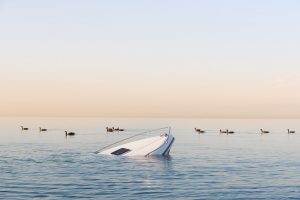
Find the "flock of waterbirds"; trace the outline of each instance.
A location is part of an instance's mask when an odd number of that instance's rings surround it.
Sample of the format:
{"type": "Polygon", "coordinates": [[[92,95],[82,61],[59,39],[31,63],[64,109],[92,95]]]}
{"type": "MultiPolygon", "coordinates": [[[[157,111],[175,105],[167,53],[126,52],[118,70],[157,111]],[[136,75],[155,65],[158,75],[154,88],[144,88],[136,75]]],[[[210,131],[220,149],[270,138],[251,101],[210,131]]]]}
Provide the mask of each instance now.
{"type": "Polygon", "coordinates": [[[118,127],[119,128],[110,127],[106,127],[106,131],[109,132],[114,132],[125,131],[125,129],[122,129],[118,127]]]}
{"type": "MultiPolygon", "coordinates": [[[[75,132],[71,132],[65,131],[65,136],[74,136],[75,134],[75,132]]],[[[41,128],[43,127],[38,127],[39,132],[45,132],[49,129],[41,128]]],[[[22,126],[21,127],[21,131],[28,131],[29,129],[29,128],[22,126]]]]}
{"type": "MultiPolygon", "coordinates": [[[[231,130],[225,129],[227,130],[224,130],[220,129],[219,132],[221,134],[228,134],[226,135],[230,134],[234,134],[235,132],[231,130]]],[[[200,133],[205,133],[206,131],[204,129],[194,128],[195,132],[200,133]]],[[[260,129],[260,134],[266,134],[271,132],[263,129],[260,129]]],[[[287,132],[288,134],[292,134],[296,133],[296,131],[288,129],[287,128],[287,132]]]]}
{"type": "MultiPolygon", "coordinates": [[[[123,131],[125,131],[126,130],[118,127],[117,128],[113,127],[106,127],[106,132],[109,133],[123,131]]],[[[233,134],[236,132],[228,129],[225,130],[219,129],[219,133],[221,134],[225,134],[230,135],[228,134],[233,134]]],[[[199,133],[205,133],[206,131],[206,130],[198,128],[194,128],[195,132],[199,133]]],[[[75,132],[71,132],[65,131],[65,135],[68,136],[74,136],[75,134],[75,132]]],[[[260,129],[260,134],[266,134],[271,132],[263,129],[260,129]]],[[[287,132],[288,134],[292,134],[296,133],[296,131],[288,129],[287,128],[287,132]]],[[[47,129],[40,127],[38,127],[39,132],[43,132],[47,131],[47,129]]],[[[21,126],[21,131],[26,131],[30,129],[23,126],[21,126]]]]}
{"type": "MultiPolygon", "coordinates": [[[[107,133],[111,132],[115,132],[124,131],[126,130],[118,127],[117,128],[113,127],[106,127],[106,129],[107,133]]],[[[65,135],[68,136],[74,136],[75,134],[75,132],[71,132],[65,131],[65,135]]],[[[47,129],[40,127],[38,127],[39,132],[43,132],[47,131],[47,129]]],[[[29,129],[29,128],[22,126],[21,127],[21,131],[28,131],[29,129]]]]}

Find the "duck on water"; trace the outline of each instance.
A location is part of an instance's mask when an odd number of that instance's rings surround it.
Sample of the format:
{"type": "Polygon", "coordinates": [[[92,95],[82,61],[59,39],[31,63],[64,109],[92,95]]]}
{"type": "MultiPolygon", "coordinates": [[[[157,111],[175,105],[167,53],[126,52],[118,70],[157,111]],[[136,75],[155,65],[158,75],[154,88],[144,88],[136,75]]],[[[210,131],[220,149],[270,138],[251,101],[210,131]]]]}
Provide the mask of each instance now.
{"type": "Polygon", "coordinates": [[[266,134],[271,132],[261,129],[260,128],[261,134],[266,134]]]}
{"type": "Polygon", "coordinates": [[[194,129],[195,131],[199,133],[205,133],[205,131],[201,129],[195,128],[194,129]]]}
{"type": "Polygon", "coordinates": [[[29,128],[26,128],[22,126],[21,127],[22,132],[24,130],[29,130],[29,128]]]}
{"type": "Polygon", "coordinates": [[[42,132],[44,132],[48,130],[41,127],[39,127],[39,131],[42,132]]]}
{"type": "Polygon", "coordinates": [[[75,134],[75,132],[71,132],[65,131],[65,135],[68,136],[74,136],[75,134]]]}

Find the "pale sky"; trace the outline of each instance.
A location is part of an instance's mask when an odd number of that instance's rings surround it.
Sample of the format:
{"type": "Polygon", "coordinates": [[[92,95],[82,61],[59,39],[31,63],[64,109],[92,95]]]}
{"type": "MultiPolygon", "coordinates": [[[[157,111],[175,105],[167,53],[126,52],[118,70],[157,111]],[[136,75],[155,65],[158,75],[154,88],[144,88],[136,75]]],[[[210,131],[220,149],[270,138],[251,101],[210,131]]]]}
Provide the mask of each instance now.
{"type": "Polygon", "coordinates": [[[109,1],[85,0],[54,0],[48,1],[14,0],[0,1],[0,116],[93,117],[198,117],[221,118],[291,118],[300,117],[300,1],[296,0],[201,0],[113,0],[109,1]]]}

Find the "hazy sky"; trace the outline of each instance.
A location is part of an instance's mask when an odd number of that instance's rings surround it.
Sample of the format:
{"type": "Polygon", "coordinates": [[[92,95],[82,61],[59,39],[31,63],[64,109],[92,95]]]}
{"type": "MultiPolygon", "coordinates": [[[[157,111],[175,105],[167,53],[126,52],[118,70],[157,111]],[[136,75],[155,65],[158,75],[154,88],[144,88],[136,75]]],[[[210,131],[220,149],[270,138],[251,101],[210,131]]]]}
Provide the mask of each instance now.
{"type": "Polygon", "coordinates": [[[46,1],[16,0],[0,1],[0,116],[76,116],[131,117],[274,117],[282,118],[289,117],[300,117],[300,1],[296,0],[196,0],[192,1],[188,0],[112,0],[108,1],[84,0],[56,0],[46,1]]]}

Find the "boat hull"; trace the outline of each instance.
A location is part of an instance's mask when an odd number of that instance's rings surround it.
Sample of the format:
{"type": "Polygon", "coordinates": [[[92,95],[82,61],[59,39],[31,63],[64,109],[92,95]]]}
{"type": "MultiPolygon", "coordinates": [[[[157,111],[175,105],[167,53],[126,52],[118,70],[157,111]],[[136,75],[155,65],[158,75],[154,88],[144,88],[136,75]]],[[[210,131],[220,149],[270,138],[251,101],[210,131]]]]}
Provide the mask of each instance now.
{"type": "Polygon", "coordinates": [[[171,134],[163,134],[163,135],[147,138],[128,143],[124,144],[105,150],[101,151],[99,154],[111,155],[122,156],[167,156],[169,153],[172,145],[175,139],[171,134]]]}

